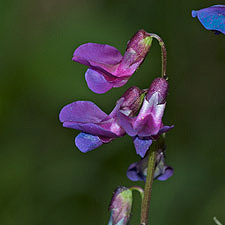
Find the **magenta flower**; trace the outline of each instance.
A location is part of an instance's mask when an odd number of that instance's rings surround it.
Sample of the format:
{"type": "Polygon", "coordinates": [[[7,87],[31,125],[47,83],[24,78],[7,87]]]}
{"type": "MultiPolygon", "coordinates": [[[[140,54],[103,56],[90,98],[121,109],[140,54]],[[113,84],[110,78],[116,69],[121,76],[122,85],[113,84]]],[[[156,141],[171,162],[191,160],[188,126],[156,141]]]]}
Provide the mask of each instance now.
{"type": "MultiPolygon", "coordinates": [[[[134,163],[129,166],[127,172],[127,176],[130,180],[135,181],[144,181],[146,180],[147,172],[148,159],[148,155],[139,161],[134,163]]],[[[161,153],[157,153],[156,163],[154,173],[154,179],[156,179],[162,181],[166,180],[172,176],[173,174],[173,168],[165,164],[165,157],[163,152],[159,152],[161,153]]]]}
{"type": "Polygon", "coordinates": [[[165,100],[167,95],[168,85],[167,81],[163,78],[156,78],[152,83],[147,94],[145,98],[142,106],[138,115],[134,117],[128,116],[123,113],[124,112],[118,111],[119,123],[129,136],[133,137],[133,139],[137,154],[139,154],[143,159],[153,140],[158,139],[159,135],[170,130],[174,126],[163,126],[162,119],[163,115],[166,104],[165,100]]]}
{"type": "Polygon", "coordinates": [[[123,96],[119,99],[115,107],[112,112],[108,115],[105,113],[97,106],[93,103],[88,101],[77,101],[70,104],[64,107],[61,111],[59,117],[60,121],[62,122],[64,127],[80,130],[82,131],[75,139],[75,143],[78,148],[81,152],[87,152],[92,150],[100,146],[104,143],[107,143],[114,139],[125,135],[125,132],[118,122],[117,118],[117,114],[118,110],[122,110],[125,114],[130,115],[135,114],[139,108],[140,105],[139,100],[142,93],[140,89],[136,87],[132,87],[125,92],[123,96]]]}
{"type": "Polygon", "coordinates": [[[204,27],[208,30],[213,30],[225,34],[225,5],[216,5],[196,11],[194,9],[192,12],[192,17],[197,17],[204,27]]]}
{"type": "Polygon", "coordinates": [[[124,56],[115,48],[111,46],[105,44],[87,43],[80,46],[75,50],[72,60],[80,63],[85,65],[89,67],[85,74],[85,78],[89,88],[96,93],[104,93],[114,87],[121,87],[127,82],[130,77],[137,69],[143,61],[147,54],[149,50],[151,45],[152,39],[144,30],[140,30],[135,34],[129,42],[124,56]]]}

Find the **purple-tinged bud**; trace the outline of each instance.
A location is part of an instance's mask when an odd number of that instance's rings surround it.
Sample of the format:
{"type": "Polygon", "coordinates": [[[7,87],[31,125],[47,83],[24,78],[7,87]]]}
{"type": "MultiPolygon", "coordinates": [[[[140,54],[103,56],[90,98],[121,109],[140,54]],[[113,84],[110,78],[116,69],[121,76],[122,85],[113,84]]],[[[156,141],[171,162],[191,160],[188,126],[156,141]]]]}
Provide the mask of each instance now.
{"type": "Polygon", "coordinates": [[[137,87],[134,86],[130,88],[123,94],[122,98],[124,98],[124,102],[121,104],[120,108],[120,112],[127,116],[135,116],[136,114],[139,110],[141,106],[143,101],[143,97],[144,91],[140,89],[137,87]]]}
{"type": "Polygon", "coordinates": [[[138,68],[145,58],[147,54],[148,53],[152,43],[152,38],[148,33],[143,30],[140,30],[132,37],[127,46],[127,48],[121,63],[120,68],[122,70],[126,70],[127,68],[134,67],[136,71],[137,67],[138,68]]]}
{"type": "Polygon", "coordinates": [[[141,57],[145,57],[149,50],[151,46],[152,41],[152,37],[146,32],[142,29],[143,30],[139,30],[136,34],[135,33],[129,42],[127,47],[127,51],[129,49],[133,49],[137,54],[137,55],[141,57]]]}
{"type": "Polygon", "coordinates": [[[165,103],[165,100],[167,96],[168,90],[168,81],[167,83],[166,79],[162,78],[157,78],[152,82],[146,97],[148,101],[152,96],[153,94],[158,93],[158,103],[161,104],[165,103]]]}
{"type": "Polygon", "coordinates": [[[111,217],[108,225],[124,225],[128,224],[130,216],[132,204],[132,191],[129,189],[125,187],[118,187],[115,191],[112,198],[109,208],[109,209],[111,212],[111,217]]]}

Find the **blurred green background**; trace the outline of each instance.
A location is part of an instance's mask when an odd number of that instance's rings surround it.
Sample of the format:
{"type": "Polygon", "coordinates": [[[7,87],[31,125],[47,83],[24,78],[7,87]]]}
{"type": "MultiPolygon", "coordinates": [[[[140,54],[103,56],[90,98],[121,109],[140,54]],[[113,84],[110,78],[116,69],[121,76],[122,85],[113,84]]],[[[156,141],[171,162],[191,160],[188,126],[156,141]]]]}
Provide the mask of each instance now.
{"type": "MultiPolygon", "coordinates": [[[[105,43],[114,46],[124,53],[127,42],[136,31],[142,28],[149,32],[157,33],[164,39],[168,52],[168,72],[170,88],[164,120],[164,124],[174,124],[175,128],[167,134],[167,163],[174,167],[174,176],[165,182],[154,181],[150,220],[152,225],[198,225],[213,224],[213,215],[225,224],[225,143],[224,139],[225,121],[225,86],[225,36],[205,30],[196,18],[191,18],[191,10],[212,6],[212,1],[190,0],[155,1],[151,0],[135,1],[104,0],[62,1],[57,0],[21,1],[13,0],[9,1],[1,1],[0,16],[1,31],[0,40],[0,113],[1,123],[0,148],[0,225],[98,225],[107,224],[109,216],[108,207],[113,191],[118,185],[134,185],[126,177],[127,166],[138,159],[130,137],[126,136],[87,154],[80,153],[73,143],[78,131],[63,128],[58,119],[59,110],[65,105],[77,100],[93,100],[103,111],[110,113],[116,101],[127,88],[133,85],[146,88],[154,78],[160,74],[161,67],[160,48],[155,40],[150,53],[142,66],[122,88],[114,89],[103,95],[94,94],[87,87],[84,76],[87,67],[71,61],[73,51],[80,45],[87,42],[105,43]]],[[[135,193],[131,225],[139,224],[140,204],[140,197],[135,193]]],[[[142,182],[134,183],[143,186],[142,182]]]]}

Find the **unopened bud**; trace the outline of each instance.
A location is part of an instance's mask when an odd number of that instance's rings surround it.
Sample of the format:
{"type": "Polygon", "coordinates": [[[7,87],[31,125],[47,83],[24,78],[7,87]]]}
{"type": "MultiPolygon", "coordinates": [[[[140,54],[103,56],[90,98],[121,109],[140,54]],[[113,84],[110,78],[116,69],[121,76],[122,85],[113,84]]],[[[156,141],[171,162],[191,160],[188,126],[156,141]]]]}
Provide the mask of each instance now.
{"type": "Polygon", "coordinates": [[[121,105],[120,108],[120,112],[121,112],[127,116],[134,116],[139,110],[142,104],[143,99],[144,95],[143,97],[144,92],[140,89],[137,87],[134,86],[130,88],[123,94],[124,101],[121,105]]]}
{"type": "Polygon", "coordinates": [[[164,103],[167,96],[168,88],[168,81],[167,83],[166,79],[162,78],[156,78],[152,83],[147,94],[147,100],[149,100],[153,94],[158,93],[158,99],[159,97],[158,102],[159,104],[163,104],[164,103]]]}
{"type": "Polygon", "coordinates": [[[152,38],[148,33],[143,30],[139,30],[131,39],[128,44],[127,47],[126,51],[122,60],[120,67],[122,70],[126,70],[128,68],[135,71],[138,68],[145,58],[147,54],[148,53],[152,43],[152,38]]]}
{"type": "Polygon", "coordinates": [[[136,52],[137,59],[139,57],[145,57],[149,50],[151,46],[152,41],[152,37],[146,32],[142,29],[143,30],[139,30],[131,39],[128,44],[127,49],[127,50],[131,49],[136,52]]]}
{"type": "Polygon", "coordinates": [[[108,225],[124,225],[128,224],[130,216],[132,204],[132,191],[129,189],[125,187],[118,187],[115,191],[112,198],[109,208],[109,209],[111,212],[111,217],[108,225]]]}

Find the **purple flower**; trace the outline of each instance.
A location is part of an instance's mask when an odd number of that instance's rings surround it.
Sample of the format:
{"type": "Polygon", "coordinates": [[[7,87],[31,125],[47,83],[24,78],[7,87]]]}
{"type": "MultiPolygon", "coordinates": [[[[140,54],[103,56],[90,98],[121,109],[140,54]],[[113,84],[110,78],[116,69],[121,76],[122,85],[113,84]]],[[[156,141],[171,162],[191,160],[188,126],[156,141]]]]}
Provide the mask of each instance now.
{"type": "Polygon", "coordinates": [[[75,50],[72,60],[80,63],[85,65],[89,67],[85,74],[85,78],[89,88],[96,93],[104,93],[114,87],[120,87],[124,85],[140,65],[143,61],[147,54],[149,50],[151,45],[152,39],[144,30],[140,30],[135,34],[129,42],[124,56],[115,48],[111,46],[105,44],[87,43],[80,46],[75,50]]]}
{"type": "Polygon", "coordinates": [[[197,16],[199,20],[202,24],[207,30],[214,30],[222,33],[225,34],[225,5],[215,5],[213,6],[199,10],[198,11],[192,10],[192,17],[196,17],[197,16]]]}
{"type": "Polygon", "coordinates": [[[152,83],[147,94],[145,98],[142,106],[137,116],[133,117],[126,115],[121,111],[118,111],[118,116],[120,125],[126,132],[129,136],[133,137],[133,139],[137,154],[139,154],[143,159],[153,140],[158,139],[159,135],[170,130],[174,126],[163,126],[162,119],[163,115],[166,104],[165,100],[167,95],[168,85],[167,81],[163,78],[156,78],[152,83]]]}
{"type": "Polygon", "coordinates": [[[132,204],[132,191],[129,189],[125,187],[118,187],[113,194],[113,196],[110,204],[109,209],[111,212],[111,216],[108,225],[125,225],[129,223],[130,216],[132,204]]]}
{"type": "Polygon", "coordinates": [[[139,100],[141,96],[142,92],[138,87],[132,87],[126,91],[122,97],[118,100],[116,105],[112,112],[108,115],[105,113],[97,106],[93,103],[88,101],[77,101],[70,104],[64,107],[61,111],[59,117],[60,121],[62,122],[64,127],[80,130],[82,131],[75,139],[75,143],[81,152],[87,152],[92,150],[100,146],[104,143],[107,143],[114,139],[125,135],[125,132],[118,122],[117,117],[117,113],[119,109],[123,111],[126,115],[131,115],[139,110],[140,104],[139,100]]]}
{"type": "MultiPolygon", "coordinates": [[[[146,179],[147,173],[148,155],[141,160],[135,163],[131,164],[128,168],[127,172],[127,176],[130,180],[135,181],[145,181],[146,179]]],[[[165,159],[164,152],[162,151],[157,153],[156,163],[155,168],[154,175],[154,179],[156,179],[162,181],[166,180],[173,175],[173,168],[165,164],[165,159]]]]}

